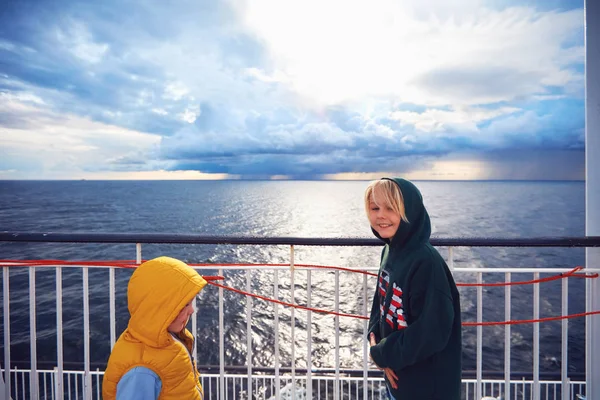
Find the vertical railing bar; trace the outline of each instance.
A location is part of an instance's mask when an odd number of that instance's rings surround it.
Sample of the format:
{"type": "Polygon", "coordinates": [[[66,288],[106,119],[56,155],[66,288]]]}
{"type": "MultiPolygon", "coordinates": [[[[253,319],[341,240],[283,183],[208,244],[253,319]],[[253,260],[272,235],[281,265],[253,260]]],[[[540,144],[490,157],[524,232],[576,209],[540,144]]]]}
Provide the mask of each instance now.
{"type": "MultiPolygon", "coordinates": [[[[504,347],[505,345],[504,363],[505,387],[504,391],[505,395],[505,400],[510,400],[510,388],[511,366],[511,328],[510,324],[505,324],[505,340],[504,347]]],[[[507,284],[505,287],[505,321],[511,321],[511,287],[509,284],[511,281],[511,273],[507,272],[505,275],[505,283],[507,284]]]]}
{"type": "Polygon", "coordinates": [[[90,337],[89,302],[89,267],[83,267],[83,302],[84,334],[84,376],[82,382],[83,393],[84,399],[88,400],[92,398],[92,390],[90,368],[90,337]]]}
{"type": "MultiPolygon", "coordinates": [[[[252,376],[253,364],[252,360],[253,356],[252,341],[252,310],[253,300],[251,296],[246,296],[246,300],[247,340],[247,365],[248,385],[248,389],[249,399],[252,399],[252,376]]],[[[251,294],[251,271],[249,268],[246,272],[246,291],[251,294]]]]}
{"type": "MultiPolygon", "coordinates": [[[[275,343],[275,371],[276,379],[275,384],[276,398],[279,399],[280,397],[280,386],[279,365],[280,361],[279,346],[279,328],[278,330],[279,322],[279,307],[276,302],[274,305],[274,325],[275,343]]],[[[274,270],[274,298],[277,302],[278,298],[278,270],[274,270]]]]}
{"type": "Polygon", "coordinates": [[[450,271],[454,272],[454,263],[453,246],[449,246],[448,249],[448,264],[450,271]]]}
{"type": "MultiPolygon", "coordinates": [[[[334,398],[336,400],[340,399],[339,387],[340,379],[339,340],[340,329],[339,320],[339,315],[335,315],[334,321],[335,325],[335,358],[336,362],[335,367],[335,375],[334,398]]],[[[339,281],[339,270],[334,270],[335,278],[335,312],[339,314],[339,294],[340,290],[339,281]]]]}
{"type": "MultiPolygon", "coordinates": [[[[533,360],[533,376],[534,380],[533,385],[533,400],[540,400],[540,395],[539,368],[539,339],[540,337],[539,322],[534,322],[534,327],[533,360]]],[[[539,283],[534,283],[534,320],[538,320],[540,315],[540,288],[539,283]]],[[[537,271],[534,275],[534,280],[538,280],[540,275],[537,271]]]]}
{"type": "Polygon", "coordinates": [[[18,381],[17,368],[15,368],[14,370],[13,368],[14,376],[14,383],[13,388],[14,386],[16,398],[18,398],[18,381]]]}
{"type": "Polygon", "coordinates": [[[39,387],[37,379],[37,344],[36,321],[36,274],[35,267],[31,266],[29,270],[30,320],[30,347],[31,355],[30,384],[30,398],[35,400],[39,399],[38,391],[39,387]]]}
{"type": "Polygon", "coordinates": [[[5,384],[4,399],[10,399],[11,388],[10,371],[10,293],[9,276],[10,274],[9,267],[5,266],[3,269],[3,312],[4,334],[4,357],[5,371],[4,378],[5,384]]]}
{"type": "MultiPolygon", "coordinates": [[[[561,322],[562,326],[561,347],[561,375],[562,399],[568,399],[570,390],[567,379],[568,367],[568,319],[564,318],[561,322]]],[[[562,279],[562,303],[561,307],[562,311],[562,316],[568,315],[568,279],[562,279]]]]}
{"type": "Polygon", "coordinates": [[[536,386],[532,383],[530,386],[530,398],[534,399],[535,395],[534,392],[534,388],[536,386]]]}
{"type": "Polygon", "coordinates": [[[197,340],[196,340],[198,332],[197,329],[197,318],[198,312],[197,307],[198,305],[197,300],[197,296],[195,296],[192,300],[193,313],[192,316],[192,334],[194,338],[193,345],[192,353],[196,359],[194,360],[198,360],[197,344],[197,340]]]}
{"type": "MultiPolygon", "coordinates": [[[[308,399],[312,398],[312,312],[307,309],[307,397],[308,399]]],[[[307,306],[310,308],[312,305],[311,296],[312,298],[312,272],[309,268],[307,271],[307,306]]]]}
{"type": "Polygon", "coordinates": [[[62,378],[63,374],[63,318],[62,297],[63,293],[62,282],[62,266],[57,266],[55,271],[56,275],[56,303],[57,313],[56,317],[57,321],[57,375],[56,384],[57,400],[63,400],[63,382],[62,378]]]}
{"type": "Polygon", "coordinates": [[[482,273],[478,271],[477,276],[477,282],[480,286],[477,286],[477,321],[479,324],[477,327],[477,343],[476,366],[476,375],[477,379],[476,392],[477,399],[481,399],[482,395],[482,324],[481,326],[483,312],[482,307],[482,295],[483,293],[481,284],[483,283],[482,277],[482,273]]]}
{"type": "MultiPolygon", "coordinates": [[[[225,392],[224,361],[225,354],[224,349],[224,307],[223,288],[219,287],[218,293],[219,299],[219,369],[220,373],[219,380],[219,392],[221,396],[225,392]]],[[[221,266],[218,271],[219,276],[223,275],[221,266]]]]}
{"type": "Polygon", "coordinates": [[[115,296],[116,292],[115,285],[115,267],[109,267],[109,302],[110,324],[110,346],[111,350],[112,350],[116,341],[116,315],[115,296]]]}
{"type": "MultiPolygon", "coordinates": [[[[364,337],[363,344],[363,399],[367,399],[368,379],[368,368],[369,364],[368,343],[369,339],[368,334],[368,321],[363,319],[363,333],[364,337]]],[[[364,315],[368,315],[368,292],[367,288],[368,282],[367,274],[363,274],[363,306],[362,310],[364,315]]]]}
{"type": "Polygon", "coordinates": [[[138,265],[141,264],[142,260],[142,243],[136,243],[136,262],[138,265]]]}
{"type": "MultiPolygon", "coordinates": [[[[291,309],[291,364],[292,386],[292,394],[294,397],[296,393],[295,368],[296,363],[295,354],[295,309],[293,306],[291,309]]],[[[295,263],[294,254],[294,245],[290,245],[290,259],[291,289],[290,293],[291,297],[291,303],[295,305],[295,272],[294,261],[295,263]]]]}
{"type": "Polygon", "coordinates": [[[51,395],[53,400],[57,398],[56,383],[58,379],[56,378],[58,369],[56,368],[58,367],[54,367],[51,377],[51,395]]]}

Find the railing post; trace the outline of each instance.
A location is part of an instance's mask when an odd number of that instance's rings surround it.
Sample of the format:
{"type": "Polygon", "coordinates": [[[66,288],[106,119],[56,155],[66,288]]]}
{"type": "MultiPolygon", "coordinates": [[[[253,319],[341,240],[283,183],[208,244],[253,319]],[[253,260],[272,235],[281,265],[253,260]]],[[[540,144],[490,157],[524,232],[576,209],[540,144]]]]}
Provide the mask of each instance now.
{"type": "Polygon", "coordinates": [[[115,267],[109,267],[109,304],[110,326],[110,347],[112,351],[116,341],[116,315],[115,294],[116,290],[115,283],[115,267]]]}
{"type": "MultiPolygon", "coordinates": [[[[570,387],[568,375],[568,319],[564,319],[561,323],[562,332],[561,337],[561,373],[562,399],[570,399],[570,393],[569,389],[570,387]]],[[[562,279],[562,304],[561,308],[563,317],[568,315],[568,279],[562,279]]]]}
{"type": "Polygon", "coordinates": [[[141,264],[142,260],[142,244],[140,243],[136,243],[136,264],[141,264]]]}
{"type": "MultiPolygon", "coordinates": [[[[540,400],[541,396],[539,375],[540,361],[540,322],[534,322],[533,325],[533,400],[540,400]]],[[[535,283],[533,289],[533,319],[538,320],[540,316],[540,287],[539,283],[535,283]]],[[[540,274],[536,272],[533,276],[533,280],[539,280],[540,274]]],[[[567,363],[567,360],[562,361],[567,363]]]]}
{"type": "MultiPolygon", "coordinates": [[[[4,383],[4,380],[1,373],[0,376],[0,395],[4,397],[1,398],[4,400],[10,400],[10,395],[7,396],[5,393],[6,389],[6,387],[4,383]]],[[[8,370],[10,369],[5,369],[8,370]]]]}
{"type": "Polygon", "coordinates": [[[4,334],[4,360],[5,372],[4,399],[10,399],[11,390],[10,371],[10,314],[9,267],[4,266],[3,269],[3,312],[4,334]]]}
{"type": "MultiPolygon", "coordinates": [[[[340,355],[339,348],[340,342],[339,338],[340,334],[340,330],[339,315],[335,315],[334,319],[335,333],[335,375],[334,398],[336,400],[340,400],[340,355]]],[[[339,313],[339,308],[340,300],[339,296],[340,288],[339,270],[334,270],[335,278],[335,291],[334,312],[339,313]]]]}
{"type": "Polygon", "coordinates": [[[477,272],[477,282],[480,286],[477,286],[477,323],[480,324],[476,327],[477,333],[477,339],[476,344],[477,348],[476,353],[476,399],[481,399],[482,395],[482,351],[482,344],[483,340],[482,338],[483,332],[481,323],[483,319],[483,289],[481,285],[483,282],[482,272],[477,272]]]}
{"type": "MultiPolygon", "coordinates": [[[[296,391],[296,377],[295,368],[296,364],[295,349],[295,308],[292,307],[290,311],[291,313],[291,364],[292,386],[292,392],[295,397],[296,391]]],[[[290,245],[290,289],[291,303],[295,305],[295,265],[294,267],[295,258],[294,245],[290,245]]]]}
{"type": "Polygon", "coordinates": [[[55,378],[54,381],[54,393],[56,397],[52,398],[62,399],[63,397],[62,381],[63,379],[61,371],[60,373],[58,367],[54,367],[53,372],[55,378]]]}
{"type": "MultiPolygon", "coordinates": [[[[363,346],[363,399],[367,399],[368,383],[369,352],[368,345],[368,321],[363,319],[363,331],[364,335],[363,346]]],[[[369,309],[368,307],[369,303],[367,286],[368,288],[368,279],[366,274],[363,274],[363,306],[362,310],[364,316],[369,315],[369,309]]]]}
{"type": "MultiPolygon", "coordinates": [[[[253,361],[252,338],[252,311],[253,301],[251,296],[246,296],[246,324],[247,347],[247,364],[248,386],[248,399],[252,399],[253,397],[252,372],[253,374],[253,361]]],[[[246,269],[246,290],[249,294],[252,290],[251,281],[251,269],[246,269]]]]}
{"type": "MultiPolygon", "coordinates": [[[[281,399],[280,390],[280,374],[279,370],[280,364],[279,341],[279,305],[274,303],[274,334],[275,338],[274,347],[275,377],[275,399],[281,399]]],[[[278,271],[279,270],[275,269],[274,274],[274,299],[279,301],[278,287],[279,283],[278,276],[278,271]]]]}
{"type": "Polygon", "coordinates": [[[56,400],[63,400],[64,396],[63,391],[63,322],[62,297],[63,293],[62,286],[62,267],[57,266],[55,271],[56,275],[56,306],[57,336],[57,366],[55,369],[56,378],[55,382],[56,396],[56,400]]]}
{"type": "Polygon", "coordinates": [[[90,335],[89,312],[89,271],[88,267],[83,267],[82,273],[83,281],[83,312],[84,334],[84,365],[83,394],[85,400],[92,400],[92,384],[90,368],[90,335]]]}
{"type": "MultiPolygon", "coordinates": [[[[224,336],[225,332],[224,327],[224,297],[223,288],[219,287],[218,291],[219,305],[219,397],[223,399],[227,397],[225,393],[225,364],[224,360],[225,356],[224,345],[224,336]]],[[[218,273],[221,277],[223,274],[223,270],[220,266],[218,273]]]]}
{"type": "MultiPolygon", "coordinates": [[[[511,324],[506,324],[504,328],[505,336],[504,351],[505,349],[504,358],[504,376],[505,380],[504,385],[504,400],[511,400],[511,391],[510,393],[511,381],[511,324]]],[[[505,282],[508,286],[505,286],[505,321],[510,321],[512,308],[511,303],[511,287],[508,283],[510,283],[512,278],[510,271],[505,274],[505,282]]]]}
{"type": "MultiPolygon", "coordinates": [[[[596,0],[585,0],[585,7],[585,141],[586,163],[586,236],[600,236],[600,70],[600,2],[596,0]]],[[[586,399],[600,399],[600,316],[595,315],[586,317],[586,399]]],[[[586,311],[592,311],[600,310],[600,279],[588,279],[586,287],[586,311]]],[[[586,268],[598,268],[600,264],[600,248],[586,248],[586,268]]]]}
{"type": "MultiPolygon", "coordinates": [[[[312,312],[307,310],[307,329],[306,333],[307,337],[307,390],[306,399],[313,399],[312,380],[312,316],[312,312]]],[[[307,268],[307,306],[310,307],[312,306],[312,300],[311,302],[312,294],[312,279],[311,270],[307,268]]]]}
{"type": "Polygon", "coordinates": [[[30,358],[31,362],[30,373],[30,400],[39,400],[39,390],[37,364],[37,343],[36,314],[36,271],[35,267],[31,266],[29,268],[29,297],[30,337],[30,358]]]}

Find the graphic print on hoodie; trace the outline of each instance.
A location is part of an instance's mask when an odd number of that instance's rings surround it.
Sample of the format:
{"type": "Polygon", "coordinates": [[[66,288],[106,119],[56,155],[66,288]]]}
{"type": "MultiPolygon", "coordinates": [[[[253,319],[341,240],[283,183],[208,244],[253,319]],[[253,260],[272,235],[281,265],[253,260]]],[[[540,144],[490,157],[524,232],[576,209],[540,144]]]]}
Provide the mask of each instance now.
{"type": "Polygon", "coordinates": [[[404,312],[402,302],[402,289],[394,282],[392,285],[392,297],[386,314],[385,310],[384,303],[389,285],[390,277],[386,270],[383,270],[379,278],[380,311],[381,316],[385,315],[385,322],[393,329],[398,330],[406,328],[407,324],[404,316],[404,312]]]}

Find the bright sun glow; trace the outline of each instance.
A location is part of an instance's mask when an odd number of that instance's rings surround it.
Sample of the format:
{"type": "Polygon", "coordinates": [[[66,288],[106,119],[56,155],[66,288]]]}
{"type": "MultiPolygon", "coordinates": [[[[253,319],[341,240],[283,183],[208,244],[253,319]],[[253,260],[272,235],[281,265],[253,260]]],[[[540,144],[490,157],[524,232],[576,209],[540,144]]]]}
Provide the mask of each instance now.
{"type": "MultiPolygon", "coordinates": [[[[557,56],[565,64],[583,58],[582,52],[564,52],[553,43],[548,42],[546,33],[553,30],[558,41],[581,23],[579,13],[551,14],[540,18],[533,8],[514,7],[499,11],[485,9],[480,1],[398,1],[386,0],[371,2],[336,0],[331,1],[309,0],[303,1],[283,0],[277,1],[251,0],[245,11],[245,22],[269,47],[273,60],[272,70],[268,73],[254,75],[268,81],[284,81],[297,93],[321,104],[331,104],[377,96],[388,96],[398,102],[409,102],[419,104],[480,104],[506,100],[496,94],[482,94],[476,98],[464,99],[459,93],[442,95],[425,86],[423,80],[429,73],[458,67],[473,70],[490,65],[490,59],[498,70],[508,68],[527,71],[532,68],[545,72],[545,85],[562,85],[571,78],[556,66],[557,56]]],[[[541,86],[528,89],[543,91],[541,86]]]]}

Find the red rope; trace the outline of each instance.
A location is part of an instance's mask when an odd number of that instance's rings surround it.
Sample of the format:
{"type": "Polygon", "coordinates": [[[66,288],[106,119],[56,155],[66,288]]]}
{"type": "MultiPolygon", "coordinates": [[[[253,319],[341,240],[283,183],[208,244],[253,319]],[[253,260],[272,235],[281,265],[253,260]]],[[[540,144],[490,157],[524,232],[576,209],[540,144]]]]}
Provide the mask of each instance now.
{"type": "Polygon", "coordinates": [[[335,315],[343,317],[349,317],[363,319],[370,319],[367,317],[358,315],[342,313],[320,309],[286,302],[247,292],[227,286],[212,282],[207,282],[211,285],[231,291],[240,294],[250,297],[257,298],[269,302],[307,311],[311,311],[324,314],[335,315]]]}
{"type": "Polygon", "coordinates": [[[570,277],[581,278],[597,278],[599,273],[591,273],[577,274],[576,272],[583,269],[583,267],[579,266],[574,268],[570,271],[556,275],[544,278],[534,280],[522,281],[509,282],[487,283],[457,283],[456,285],[460,287],[476,287],[480,286],[485,287],[494,287],[507,286],[522,285],[542,283],[566,278],[570,277]]]}
{"type": "MultiPolygon", "coordinates": [[[[257,298],[265,301],[298,309],[330,315],[334,315],[359,319],[368,320],[370,317],[359,315],[335,312],[286,302],[247,292],[227,286],[211,282],[207,282],[210,284],[217,287],[250,297],[257,298]]],[[[462,326],[468,327],[475,326],[486,326],[509,325],[526,324],[531,323],[546,322],[580,317],[592,315],[600,314],[600,311],[590,311],[592,312],[587,312],[562,316],[549,317],[538,319],[518,320],[504,321],[482,322],[463,322],[462,326]]]]}
{"type": "Polygon", "coordinates": [[[475,322],[463,322],[461,326],[486,326],[509,325],[525,324],[534,323],[545,322],[561,320],[581,317],[600,314],[600,310],[596,311],[593,311],[581,313],[562,316],[549,317],[545,318],[538,319],[520,320],[500,321],[490,322],[483,322],[479,323],[475,322]]]}

